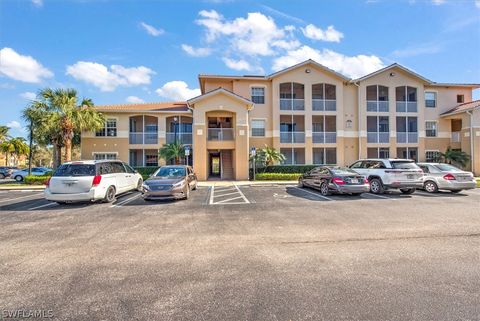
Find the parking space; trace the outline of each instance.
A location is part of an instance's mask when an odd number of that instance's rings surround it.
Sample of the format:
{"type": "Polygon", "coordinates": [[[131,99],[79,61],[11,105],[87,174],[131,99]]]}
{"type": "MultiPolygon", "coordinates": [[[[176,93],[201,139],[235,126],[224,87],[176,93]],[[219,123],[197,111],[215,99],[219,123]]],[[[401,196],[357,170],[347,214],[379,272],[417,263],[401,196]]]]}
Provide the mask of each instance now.
{"type": "Polygon", "coordinates": [[[223,186],[211,186],[209,192],[209,205],[232,205],[249,204],[250,202],[245,196],[244,194],[238,186],[234,184],[223,186]]]}

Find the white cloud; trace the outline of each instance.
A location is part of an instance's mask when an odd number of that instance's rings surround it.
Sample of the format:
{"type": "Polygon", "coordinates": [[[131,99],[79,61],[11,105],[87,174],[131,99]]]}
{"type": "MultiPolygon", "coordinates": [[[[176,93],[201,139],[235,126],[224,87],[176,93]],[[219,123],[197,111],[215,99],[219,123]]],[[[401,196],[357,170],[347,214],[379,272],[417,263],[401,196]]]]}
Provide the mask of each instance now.
{"type": "Polygon", "coordinates": [[[475,0],[475,6],[478,8],[480,8],[480,0],[475,0]]]}
{"type": "Polygon", "coordinates": [[[276,71],[289,67],[305,60],[312,59],[321,64],[346,76],[354,78],[360,77],[384,67],[383,63],[379,57],[373,55],[367,56],[368,55],[346,56],[328,49],[318,50],[305,45],[300,48],[290,51],[285,55],[274,59],[272,69],[276,71]]]}
{"type": "Polygon", "coordinates": [[[129,96],[126,98],[126,102],[134,104],[138,104],[146,102],[144,100],[136,96],[129,96]]]}
{"type": "Polygon", "coordinates": [[[189,89],[187,84],[183,81],[172,81],[165,83],[162,87],[157,89],[156,92],[159,96],[169,99],[177,101],[183,101],[200,95],[201,93],[200,89],[189,89]]]}
{"type": "Polygon", "coordinates": [[[407,48],[398,49],[392,52],[392,56],[397,58],[412,57],[420,55],[428,54],[432,54],[440,52],[443,48],[443,47],[442,43],[432,42],[428,42],[430,43],[426,43],[418,45],[411,46],[405,47],[407,48]]]}
{"type": "Polygon", "coordinates": [[[156,28],[144,22],[140,22],[140,25],[148,34],[156,37],[160,35],[164,34],[165,31],[162,29],[156,28]]]}
{"type": "Polygon", "coordinates": [[[252,71],[253,68],[252,67],[248,62],[242,59],[238,60],[231,59],[226,57],[222,58],[222,59],[226,66],[231,69],[240,71],[241,70],[252,71]]]}
{"type": "Polygon", "coordinates": [[[93,62],[89,62],[79,61],[73,65],[67,66],[66,74],[70,75],[76,79],[93,85],[97,87],[102,91],[114,91],[119,86],[135,86],[139,85],[150,84],[152,75],[156,73],[152,70],[143,66],[127,68],[120,65],[114,65],[110,66],[110,71],[106,65],[93,62]]]}
{"type": "Polygon", "coordinates": [[[447,1],[445,0],[431,0],[432,4],[437,5],[441,5],[445,3],[447,1]]]}
{"type": "Polygon", "coordinates": [[[36,94],[32,92],[23,92],[25,93],[21,93],[20,96],[21,97],[27,100],[34,100],[36,98],[36,94]]]}
{"type": "Polygon", "coordinates": [[[209,48],[204,48],[198,47],[200,48],[195,48],[191,46],[186,44],[182,44],[182,49],[189,55],[195,57],[205,57],[210,55],[211,53],[211,49],[209,48]]]}
{"type": "Polygon", "coordinates": [[[34,5],[38,7],[44,6],[43,5],[43,0],[31,0],[31,1],[33,4],[34,5]]]}
{"type": "Polygon", "coordinates": [[[330,42],[340,42],[341,38],[344,38],[343,33],[340,32],[336,30],[335,29],[332,25],[327,27],[327,30],[323,30],[319,28],[312,24],[308,24],[305,28],[301,28],[302,31],[305,37],[315,40],[320,40],[330,42]]]}
{"type": "Polygon", "coordinates": [[[12,129],[22,129],[22,125],[17,121],[13,120],[9,122],[5,125],[8,127],[12,129]]]}
{"type": "Polygon", "coordinates": [[[49,78],[53,76],[52,72],[46,68],[31,56],[26,56],[19,54],[12,49],[6,47],[0,50],[0,74],[8,77],[12,79],[30,83],[40,83],[45,78],[49,78]]]}

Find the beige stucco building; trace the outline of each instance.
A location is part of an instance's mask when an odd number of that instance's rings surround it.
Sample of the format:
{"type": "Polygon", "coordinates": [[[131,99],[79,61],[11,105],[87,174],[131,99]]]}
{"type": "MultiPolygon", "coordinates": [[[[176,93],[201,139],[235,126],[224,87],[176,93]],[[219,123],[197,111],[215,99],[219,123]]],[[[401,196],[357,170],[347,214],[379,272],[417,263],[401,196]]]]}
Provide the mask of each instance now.
{"type": "Polygon", "coordinates": [[[449,147],[462,150],[471,156],[471,170],[480,175],[480,101],[472,101],[472,91],[480,86],[476,84],[450,84],[433,82],[398,64],[394,64],[359,79],[350,79],[313,61],[309,60],[268,76],[242,76],[198,75],[202,94],[185,102],[154,103],[100,106],[95,107],[106,115],[105,129],[97,132],[83,132],[82,137],[82,159],[119,158],[135,166],[158,166],[165,162],[158,159],[158,150],[163,144],[178,141],[191,147],[191,155],[183,161],[192,164],[200,180],[216,177],[223,179],[247,180],[249,172],[249,154],[252,147],[274,146],[286,156],[285,164],[329,164],[348,165],[360,158],[370,157],[411,158],[420,161],[430,161],[449,147]]]}

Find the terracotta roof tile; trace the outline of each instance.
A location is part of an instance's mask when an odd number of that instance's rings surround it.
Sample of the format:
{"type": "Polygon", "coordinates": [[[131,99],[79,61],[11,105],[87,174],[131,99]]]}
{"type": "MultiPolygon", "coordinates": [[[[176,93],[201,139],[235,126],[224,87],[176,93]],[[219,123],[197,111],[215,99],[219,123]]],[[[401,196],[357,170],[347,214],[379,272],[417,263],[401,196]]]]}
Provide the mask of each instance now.
{"type": "Polygon", "coordinates": [[[440,115],[454,114],[464,112],[476,108],[480,107],[480,100],[476,100],[474,101],[473,101],[457,105],[457,106],[445,112],[440,115]]]}
{"type": "Polygon", "coordinates": [[[188,111],[187,102],[154,102],[152,103],[128,104],[106,105],[98,105],[94,107],[100,111],[188,111]]]}

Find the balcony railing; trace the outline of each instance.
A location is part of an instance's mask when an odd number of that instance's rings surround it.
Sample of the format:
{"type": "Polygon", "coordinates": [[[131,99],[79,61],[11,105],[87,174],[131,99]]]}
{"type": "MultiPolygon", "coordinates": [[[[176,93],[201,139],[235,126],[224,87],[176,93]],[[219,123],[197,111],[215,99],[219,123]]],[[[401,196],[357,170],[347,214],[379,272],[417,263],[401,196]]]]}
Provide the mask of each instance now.
{"type": "Polygon", "coordinates": [[[459,131],[455,132],[452,132],[451,135],[451,142],[457,143],[461,141],[461,132],[459,131]]]}
{"type": "Polygon", "coordinates": [[[176,140],[182,144],[187,145],[192,144],[192,133],[190,132],[187,133],[183,132],[176,132],[178,133],[172,132],[167,132],[166,135],[166,143],[174,143],[175,141],[176,140]]]}
{"type": "Polygon", "coordinates": [[[312,135],[312,142],[314,143],[318,143],[322,144],[327,143],[336,143],[336,132],[313,132],[312,135]]]}
{"type": "Polygon", "coordinates": [[[280,132],[280,143],[305,143],[305,132],[280,132]]]}
{"type": "Polygon", "coordinates": [[[389,102],[387,101],[367,101],[367,112],[388,112],[389,110],[389,102]]]}
{"type": "Polygon", "coordinates": [[[389,132],[367,132],[367,143],[389,143],[389,132]]]}
{"type": "Polygon", "coordinates": [[[396,135],[397,139],[397,143],[418,143],[418,132],[397,132],[396,135]]]}
{"type": "Polygon", "coordinates": [[[401,101],[397,101],[396,104],[396,112],[407,112],[416,113],[417,111],[417,102],[413,102],[407,101],[409,102],[401,101]]]}
{"type": "Polygon", "coordinates": [[[336,111],[336,100],[320,99],[312,99],[312,110],[315,111],[336,111]]]}
{"type": "Polygon", "coordinates": [[[130,132],[129,135],[129,143],[132,144],[158,144],[158,132],[130,132]]]}
{"type": "Polygon", "coordinates": [[[280,110],[304,110],[304,99],[280,99],[280,110]]]}
{"type": "Polygon", "coordinates": [[[234,133],[233,128],[208,128],[208,140],[211,141],[230,141],[234,139],[234,133]]]}

